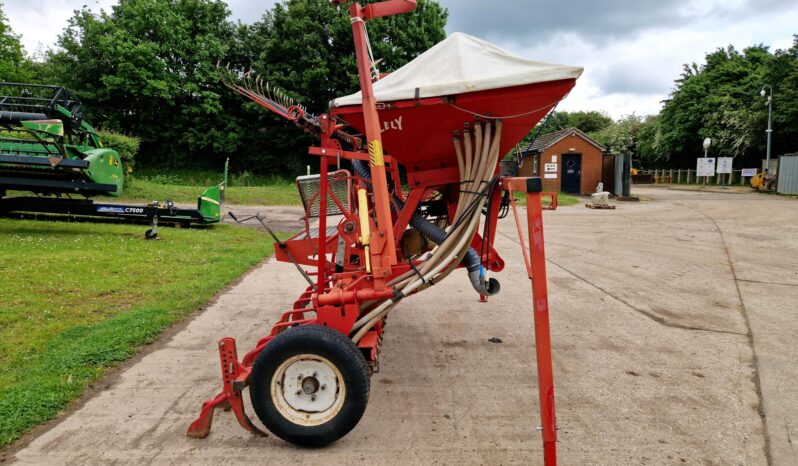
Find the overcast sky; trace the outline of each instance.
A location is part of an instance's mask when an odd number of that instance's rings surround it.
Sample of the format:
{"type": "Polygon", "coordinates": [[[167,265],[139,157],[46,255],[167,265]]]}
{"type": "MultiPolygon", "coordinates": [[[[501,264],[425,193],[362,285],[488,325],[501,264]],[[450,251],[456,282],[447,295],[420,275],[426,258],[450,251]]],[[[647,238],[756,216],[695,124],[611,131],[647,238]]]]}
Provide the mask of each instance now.
{"type": "MultiPolygon", "coordinates": [[[[657,113],[663,100],[668,94],[684,63],[702,60],[705,53],[730,44],[740,49],[759,42],[775,48],[788,48],[792,43],[792,34],[798,33],[798,0],[520,0],[439,0],[451,12],[447,32],[465,32],[487,40],[525,57],[543,61],[583,66],[585,71],[576,88],[560,108],[566,110],[603,110],[616,118],[633,112],[642,115],[657,113]]],[[[20,35],[28,52],[45,49],[53,44],[74,10],[85,4],[94,10],[108,8],[118,0],[0,0],[5,3],[5,11],[15,32],[20,35]]],[[[257,21],[277,0],[228,0],[234,18],[247,22],[257,21]]]]}

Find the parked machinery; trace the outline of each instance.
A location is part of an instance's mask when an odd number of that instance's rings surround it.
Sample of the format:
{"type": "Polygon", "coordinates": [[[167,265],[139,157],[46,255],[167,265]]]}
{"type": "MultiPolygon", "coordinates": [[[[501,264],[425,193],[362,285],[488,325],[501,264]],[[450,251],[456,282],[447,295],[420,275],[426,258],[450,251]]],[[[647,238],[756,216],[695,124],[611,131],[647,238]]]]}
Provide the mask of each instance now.
{"type": "Polygon", "coordinates": [[[84,119],[82,103],[64,87],[13,83],[0,83],[0,128],[4,128],[9,134],[0,138],[0,190],[19,190],[30,191],[40,194],[79,194],[89,196],[101,194],[118,196],[122,193],[124,179],[120,157],[116,151],[103,147],[99,136],[92,126],[84,119]]]}
{"type": "Polygon", "coordinates": [[[514,212],[524,260],[532,283],[542,433],[546,464],[556,464],[556,431],[543,237],[540,178],[501,177],[498,162],[573,88],[582,68],[527,61],[478,39],[457,33],[382,80],[369,51],[366,23],[372,19],[409,12],[415,8],[415,0],[391,0],[349,7],[362,92],[332,101],[328,114],[314,115],[250,73],[222,68],[223,80],[232,90],[320,136],[320,144],[308,150],[320,159],[320,175],[298,179],[307,217],[305,230],[275,247],[277,259],[317,270],[305,275],[310,285],[265,337],[239,360],[234,338],[223,338],[218,345],[222,371],[223,391],[203,405],[199,418],[189,426],[188,436],[207,437],[215,407],[231,407],[240,425],[255,433],[263,433],[244,412],[243,391],[247,386],[256,415],[272,433],[298,445],[323,446],[347,434],[361,419],[368,399],[370,373],[379,370],[379,353],[387,315],[399,307],[404,298],[442,283],[459,266],[467,269],[469,282],[481,297],[499,293],[499,282],[489,275],[502,270],[505,263],[493,246],[503,197],[514,212]],[[506,192],[523,192],[527,203],[525,220],[513,196],[503,196],[506,192]]]}
{"type": "Polygon", "coordinates": [[[200,223],[217,223],[221,220],[227,169],[224,182],[207,189],[198,197],[196,210],[177,207],[170,201],[155,201],[146,205],[125,205],[94,202],[91,198],[99,195],[120,196],[123,192],[125,178],[121,158],[115,150],[105,147],[98,132],[85,120],[82,102],[67,89],[57,86],[0,82],[0,185],[0,214],[26,212],[64,214],[153,222],[154,226],[146,235],[150,239],[156,237],[158,221],[183,224],[200,223]],[[9,195],[10,190],[35,194],[31,196],[9,195]]]}

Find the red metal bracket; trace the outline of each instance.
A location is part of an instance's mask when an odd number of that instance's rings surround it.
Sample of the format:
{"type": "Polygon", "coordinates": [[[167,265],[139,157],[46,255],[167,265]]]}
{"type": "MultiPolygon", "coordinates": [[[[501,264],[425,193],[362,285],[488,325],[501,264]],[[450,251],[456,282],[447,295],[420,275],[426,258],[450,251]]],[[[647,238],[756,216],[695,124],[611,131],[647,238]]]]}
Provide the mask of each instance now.
{"type": "Polygon", "coordinates": [[[556,210],[558,207],[558,193],[554,192],[543,192],[542,191],[541,196],[549,197],[551,198],[551,202],[547,208],[547,210],[556,210]]]}
{"type": "Polygon", "coordinates": [[[227,337],[219,341],[219,350],[223,382],[223,391],[213,398],[204,402],[199,417],[188,427],[187,436],[195,438],[204,438],[209,434],[212,424],[215,409],[219,407],[231,407],[240,425],[248,431],[261,436],[268,436],[265,432],[254,425],[245,412],[241,393],[248,383],[251,367],[246,367],[239,363],[237,353],[235,339],[227,337]]]}
{"type": "Polygon", "coordinates": [[[417,5],[417,0],[389,0],[370,4],[363,8],[363,19],[367,21],[376,18],[403,14],[413,12],[417,5]]]}

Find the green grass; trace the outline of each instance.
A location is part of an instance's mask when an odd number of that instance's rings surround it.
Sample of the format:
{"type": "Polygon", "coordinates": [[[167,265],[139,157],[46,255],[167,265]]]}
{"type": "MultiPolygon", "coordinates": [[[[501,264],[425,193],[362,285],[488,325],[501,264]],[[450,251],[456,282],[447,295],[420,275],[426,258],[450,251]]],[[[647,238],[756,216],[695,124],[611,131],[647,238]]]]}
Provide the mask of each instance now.
{"type": "MultiPolygon", "coordinates": [[[[558,198],[558,206],[571,206],[580,204],[582,201],[578,198],[567,194],[559,193],[558,198]]],[[[544,200],[544,205],[548,205],[547,201],[544,200]]]]}
{"type": "MultiPolygon", "coordinates": [[[[578,205],[582,202],[576,197],[562,193],[558,193],[558,207],[578,205]]],[[[526,197],[520,193],[516,193],[515,197],[519,202],[520,205],[526,205],[526,197]]],[[[548,196],[542,196],[542,204],[544,208],[550,206],[551,202],[551,198],[548,196]]]]}
{"type": "MultiPolygon", "coordinates": [[[[105,197],[97,198],[110,202],[118,201],[134,203],[145,203],[157,200],[162,201],[170,198],[177,203],[193,204],[197,202],[197,198],[205,188],[216,185],[221,182],[223,176],[221,172],[206,171],[170,170],[163,169],[157,170],[136,170],[126,181],[125,192],[121,198],[105,197]]],[[[267,206],[286,205],[301,205],[295,181],[273,176],[260,176],[245,172],[231,174],[228,181],[228,186],[225,197],[225,203],[232,205],[263,205],[267,206]]]]}
{"type": "Polygon", "coordinates": [[[135,354],[141,345],[153,342],[162,331],[196,310],[222,288],[240,276],[272,252],[271,242],[261,232],[225,225],[201,229],[162,229],[160,241],[143,241],[142,226],[132,225],[0,219],[0,268],[3,277],[0,281],[0,448],[7,446],[29,429],[53,418],[106,371],[135,354]]]}
{"type": "MultiPolygon", "coordinates": [[[[196,204],[198,197],[206,187],[212,185],[183,185],[163,184],[147,179],[135,179],[125,187],[125,194],[120,198],[103,197],[97,198],[109,202],[116,202],[145,203],[157,200],[171,199],[177,203],[196,204]]],[[[225,203],[229,205],[262,205],[266,206],[301,205],[300,199],[295,184],[283,182],[262,186],[228,186],[225,195],[225,203]]]]}

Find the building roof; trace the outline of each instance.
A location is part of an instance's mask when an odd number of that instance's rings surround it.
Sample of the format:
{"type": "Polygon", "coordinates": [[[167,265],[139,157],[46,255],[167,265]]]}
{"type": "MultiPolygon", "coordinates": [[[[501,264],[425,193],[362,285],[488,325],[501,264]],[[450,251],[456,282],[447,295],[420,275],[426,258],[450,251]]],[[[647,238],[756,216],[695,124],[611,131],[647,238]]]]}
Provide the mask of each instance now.
{"type": "Polygon", "coordinates": [[[580,137],[596,147],[603,152],[607,150],[604,146],[600,144],[578,129],[571,127],[537,137],[523,152],[525,153],[532,152],[543,152],[567,137],[574,136],[580,137]]]}

